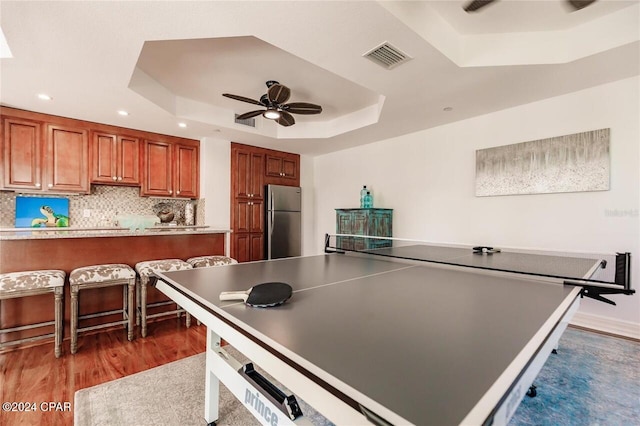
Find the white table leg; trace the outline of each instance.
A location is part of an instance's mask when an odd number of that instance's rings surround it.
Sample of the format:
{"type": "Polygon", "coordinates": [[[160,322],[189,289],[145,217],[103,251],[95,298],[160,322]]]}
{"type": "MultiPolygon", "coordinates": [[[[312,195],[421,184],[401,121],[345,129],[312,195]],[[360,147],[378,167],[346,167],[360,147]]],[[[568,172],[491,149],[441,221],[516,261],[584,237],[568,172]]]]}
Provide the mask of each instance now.
{"type": "Polygon", "coordinates": [[[207,330],[206,370],[205,387],[205,414],[204,412],[205,421],[209,424],[218,420],[219,414],[219,381],[211,369],[213,357],[218,357],[217,350],[220,347],[221,339],[215,332],[208,328],[207,330]]]}

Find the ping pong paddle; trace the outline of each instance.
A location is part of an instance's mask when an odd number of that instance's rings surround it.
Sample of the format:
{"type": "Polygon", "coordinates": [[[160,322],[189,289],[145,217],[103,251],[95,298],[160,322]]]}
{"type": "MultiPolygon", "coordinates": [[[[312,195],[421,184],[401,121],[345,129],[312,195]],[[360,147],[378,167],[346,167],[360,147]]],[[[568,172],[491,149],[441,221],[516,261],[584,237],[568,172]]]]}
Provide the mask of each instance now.
{"type": "Polygon", "coordinates": [[[277,306],[287,301],[292,295],[292,289],[290,285],[280,282],[269,282],[256,285],[245,291],[220,292],[220,300],[242,300],[246,304],[253,307],[270,307],[277,306]]]}
{"type": "Polygon", "coordinates": [[[473,247],[473,253],[476,254],[490,254],[497,253],[501,252],[501,249],[488,246],[475,246],[477,247],[473,247]]]}

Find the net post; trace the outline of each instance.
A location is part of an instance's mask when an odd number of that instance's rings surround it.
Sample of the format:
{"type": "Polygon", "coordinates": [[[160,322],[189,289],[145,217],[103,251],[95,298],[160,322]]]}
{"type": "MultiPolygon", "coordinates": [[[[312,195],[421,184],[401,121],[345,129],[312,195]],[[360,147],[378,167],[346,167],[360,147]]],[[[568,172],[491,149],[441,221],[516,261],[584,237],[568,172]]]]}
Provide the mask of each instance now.
{"type": "Polygon", "coordinates": [[[630,260],[631,254],[628,252],[624,252],[622,253],[616,253],[615,283],[622,286],[626,290],[631,290],[631,280],[630,273],[631,275],[630,260]]]}

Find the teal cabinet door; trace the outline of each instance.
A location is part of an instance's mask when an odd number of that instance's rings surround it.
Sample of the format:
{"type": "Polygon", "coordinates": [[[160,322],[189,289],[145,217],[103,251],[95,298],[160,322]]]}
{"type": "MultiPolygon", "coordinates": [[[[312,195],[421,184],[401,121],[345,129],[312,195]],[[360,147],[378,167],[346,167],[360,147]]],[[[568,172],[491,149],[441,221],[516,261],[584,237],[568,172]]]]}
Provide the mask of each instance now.
{"type": "MultiPolygon", "coordinates": [[[[392,237],[393,209],[384,209],[372,208],[370,209],[336,209],[336,234],[342,234],[386,237],[392,237]]],[[[391,241],[352,237],[337,237],[336,243],[338,248],[349,250],[363,250],[391,246],[391,241]]]]}

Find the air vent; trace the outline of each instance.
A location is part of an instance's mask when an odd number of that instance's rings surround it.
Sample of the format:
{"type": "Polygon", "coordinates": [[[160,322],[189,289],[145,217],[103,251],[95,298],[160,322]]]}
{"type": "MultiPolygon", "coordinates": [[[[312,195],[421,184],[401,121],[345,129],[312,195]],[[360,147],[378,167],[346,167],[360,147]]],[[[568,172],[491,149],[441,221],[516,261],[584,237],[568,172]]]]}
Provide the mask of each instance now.
{"type": "Polygon", "coordinates": [[[363,55],[365,57],[371,60],[387,69],[391,69],[411,59],[413,59],[397,48],[386,42],[383,43],[363,55]]]}
{"type": "Polygon", "coordinates": [[[250,118],[242,120],[239,120],[238,118],[239,114],[235,114],[235,123],[255,128],[255,118],[250,118]]]}

